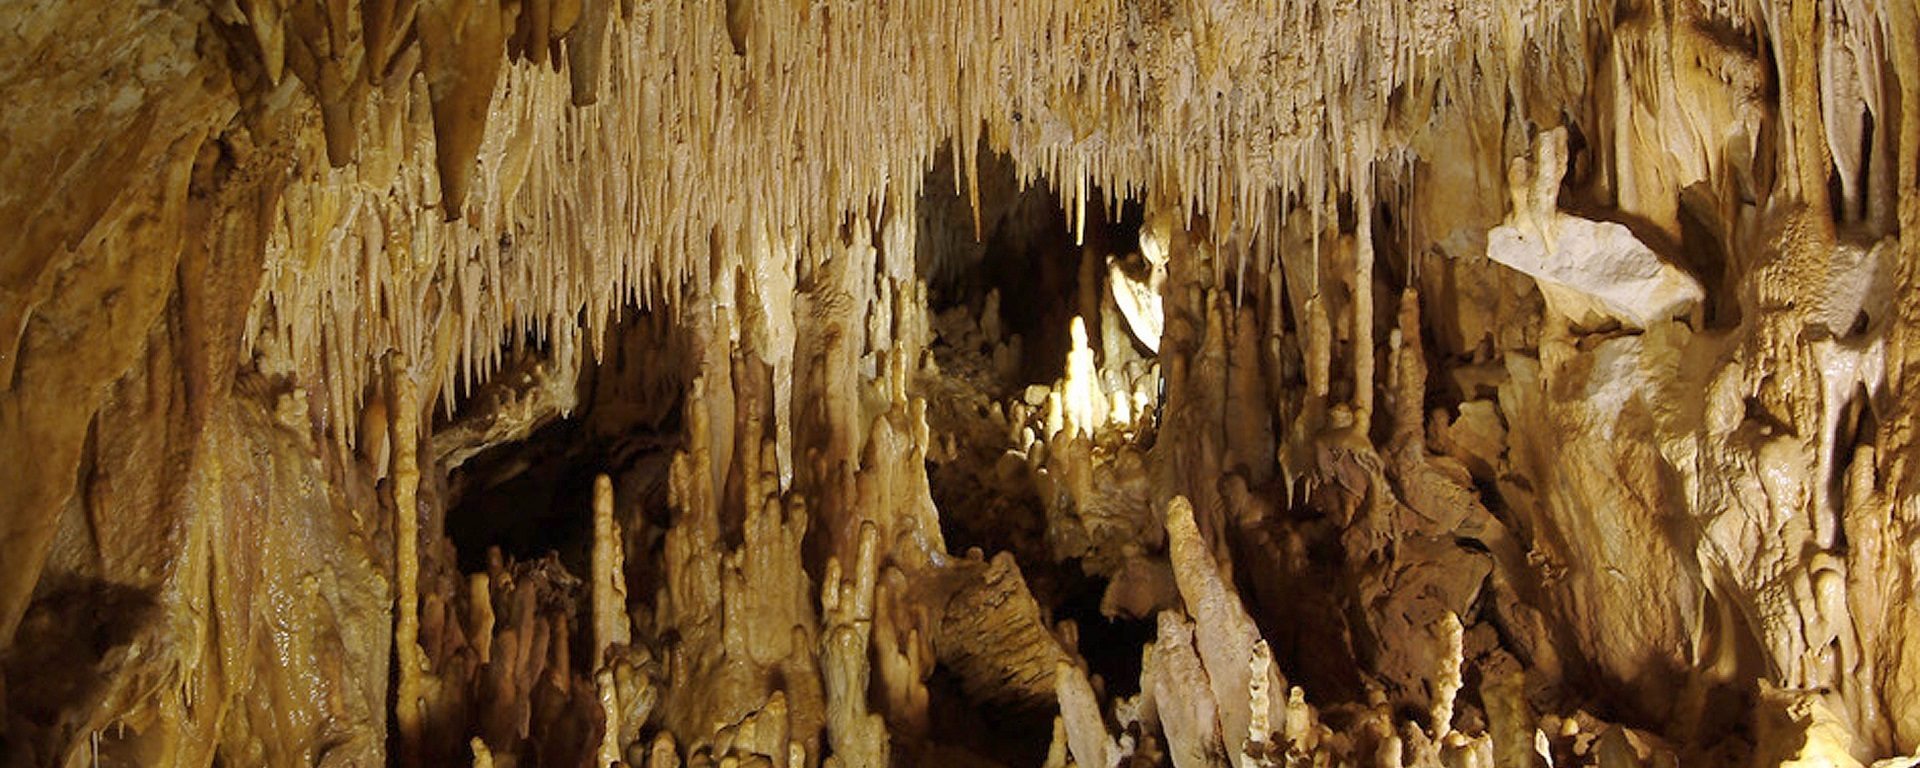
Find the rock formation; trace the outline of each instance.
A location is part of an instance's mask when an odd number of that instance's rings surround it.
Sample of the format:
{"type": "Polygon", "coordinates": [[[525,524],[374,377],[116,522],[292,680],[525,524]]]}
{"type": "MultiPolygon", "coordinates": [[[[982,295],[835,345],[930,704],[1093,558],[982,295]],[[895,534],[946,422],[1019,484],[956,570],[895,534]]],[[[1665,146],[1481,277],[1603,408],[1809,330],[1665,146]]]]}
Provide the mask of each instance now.
{"type": "Polygon", "coordinates": [[[1140,0],[761,1],[397,0],[28,3],[0,27],[0,514],[0,765],[971,766],[1907,766],[1920,749],[1920,362],[1920,84],[1920,8],[1904,0],[1140,0]]]}

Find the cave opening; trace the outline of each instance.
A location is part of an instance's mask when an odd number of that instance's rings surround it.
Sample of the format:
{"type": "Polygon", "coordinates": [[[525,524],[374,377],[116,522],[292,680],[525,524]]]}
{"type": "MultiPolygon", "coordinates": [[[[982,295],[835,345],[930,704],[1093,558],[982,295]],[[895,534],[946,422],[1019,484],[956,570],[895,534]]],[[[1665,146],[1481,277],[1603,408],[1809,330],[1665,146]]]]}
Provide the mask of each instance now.
{"type": "MultiPolygon", "coordinates": [[[[1091,188],[1078,233],[1075,210],[1043,179],[1022,184],[1009,157],[985,151],[977,168],[978,208],[944,152],[924,183],[918,211],[917,272],[926,283],[935,336],[929,341],[939,375],[920,377],[932,429],[949,447],[928,453],[927,476],[949,551],[979,557],[1011,552],[1047,627],[1083,661],[1089,678],[1102,697],[1139,694],[1143,648],[1155,641],[1156,621],[1115,612],[1104,600],[1116,565],[1110,552],[1097,564],[1085,531],[1071,530],[1080,514],[1058,488],[1060,467],[1047,467],[1048,450],[1034,440],[1098,444],[1103,456],[1150,446],[1145,409],[1136,407],[1131,429],[1112,425],[1056,433],[1062,402],[1070,398],[1075,355],[1100,378],[1091,385],[1111,395],[1119,382],[1148,380],[1159,329],[1139,326],[1143,294],[1158,293],[1157,263],[1142,253],[1143,207],[1133,199],[1110,201],[1104,191],[1091,188]]],[[[969,699],[951,669],[940,664],[928,681],[930,712],[937,721],[954,724],[934,738],[945,745],[1010,764],[1035,764],[1044,759],[1051,738],[1048,719],[1014,707],[983,707],[969,699]]],[[[1156,294],[1151,321],[1159,320],[1156,294]]]]}
{"type": "Polygon", "coordinates": [[[1073,622],[1079,638],[1077,650],[1087,663],[1089,674],[1102,684],[1107,695],[1118,698],[1139,695],[1143,662],[1142,649],[1156,641],[1157,624],[1154,618],[1114,615],[1102,605],[1109,580],[1087,576],[1079,562],[1062,563],[1063,580],[1059,588],[1062,598],[1056,609],[1056,618],[1073,622]]]}
{"type": "Polygon", "coordinates": [[[591,572],[593,487],[596,476],[607,475],[622,489],[623,508],[635,509],[664,526],[667,517],[666,470],[682,439],[684,344],[668,313],[627,307],[607,331],[606,344],[596,360],[589,350],[559,350],[536,337],[509,343],[501,369],[436,421],[433,450],[446,479],[445,533],[452,542],[461,573],[485,572],[493,549],[512,561],[532,561],[553,553],[572,574],[591,572]]]}
{"type": "MultiPolygon", "coordinates": [[[[934,317],[933,357],[944,376],[932,386],[963,386],[976,408],[931,406],[934,432],[952,435],[961,442],[954,454],[927,462],[936,507],[968,512],[941,515],[942,529],[951,550],[1013,551],[1024,568],[1048,565],[1055,559],[1046,547],[1044,500],[1030,483],[1008,480],[1007,458],[1027,449],[1015,434],[981,428],[992,410],[1013,402],[1044,410],[1049,387],[1060,384],[1078,331],[1101,363],[1150,362],[1154,353],[1120,317],[1110,284],[1125,279],[1144,286],[1152,266],[1141,254],[1142,205],[1127,198],[1109,206],[1105,192],[1092,188],[1081,232],[1074,232],[1074,214],[1044,179],[1023,184],[1010,157],[983,151],[977,170],[978,208],[964,192],[949,153],[941,153],[924,186],[918,209],[917,269],[928,288],[928,309],[934,317]]],[[[1050,587],[1052,577],[1028,570],[1037,592],[1050,587]]]]}
{"type": "Polygon", "coordinates": [[[689,389],[687,330],[670,310],[640,310],[629,304],[614,313],[596,350],[531,333],[508,338],[492,373],[437,416],[420,462],[424,481],[437,496],[439,540],[423,525],[419,644],[437,674],[471,675],[474,687],[451,696],[457,704],[428,714],[413,745],[395,730],[387,749],[419,764],[449,764],[467,759],[471,731],[503,751],[536,755],[535,764],[581,764],[591,750],[588,712],[600,702],[594,688],[595,673],[617,666],[631,680],[650,679],[653,641],[643,628],[603,659],[600,649],[598,559],[606,554],[596,513],[602,475],[613,490],[614,544],[631,557],[613,561],[621,583],[634,585],[627,606],[652,603],[653,588],[662,582],[661,534],[670,523],[668,477],[674,454],[683,445],[683,412],[689,389]],[[534,712],[517,710],[530,696],[543,702],[534,712]]]}
{"type": "MultiPolygon", "coordinates": [[[[1082,316],[1090,341],[1098,349],[1102,330],[1097,317],[1110,270],[1140,271],[1139,241],[1144,209],[1137,200],[1123,199],[1109,206],[1107,193],[1091,187],[1080,232],[1075,232],[1074,211],[1044,179],[1022,184],[1010,157],[984,151],[974,179],[958,178],[948,153],[942,153],[922,188],[915,264],[928,287],[930,310],[938,317],[962,311],[977,325],[991,313],[1014,356],[1001,370],[990,367],[980,383],[992,394],[1005,395],[1020,387],[1051,382],[1063,374],[1067,353],[1072,347],[1072,318],[1082,316]],[[978,185],[978,209],[961,189],[966,182],[978,185]]],[[[968,370],[966,356],[985,353],[991,362],[992,349],[968,345],[950,327],[935,340],[935,352],[944,370],[968,370]]]]}

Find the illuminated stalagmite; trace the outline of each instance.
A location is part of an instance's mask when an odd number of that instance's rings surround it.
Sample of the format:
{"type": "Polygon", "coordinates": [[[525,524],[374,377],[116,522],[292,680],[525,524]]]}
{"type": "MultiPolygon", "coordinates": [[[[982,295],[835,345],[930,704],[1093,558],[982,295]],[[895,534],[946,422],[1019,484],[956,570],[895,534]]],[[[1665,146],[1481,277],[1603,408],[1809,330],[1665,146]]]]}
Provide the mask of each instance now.
{"type": "Polygon", "coordinates": [[[1910,0],[301,0],[21,2],[0,13],[0,693],[0,765],[1227,766],[1908,765],[1920,739],[1920,239],[1920,12],[1910,0]]]}

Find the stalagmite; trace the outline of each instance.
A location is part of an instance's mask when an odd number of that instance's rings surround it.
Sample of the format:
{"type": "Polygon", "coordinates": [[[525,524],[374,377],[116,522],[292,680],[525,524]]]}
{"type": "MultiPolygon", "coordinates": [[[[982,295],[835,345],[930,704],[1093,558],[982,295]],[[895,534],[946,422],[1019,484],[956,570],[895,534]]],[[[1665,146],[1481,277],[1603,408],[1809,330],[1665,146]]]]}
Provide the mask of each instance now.
{"type": "Polygon", "coordinates": [[[1222,728],[1214,698],[1207,687],[1207,678],[1193,644],[1193,625],[1170,612],[1162,612],[1158,619],[1157,642],[1151,647],[1154,691],[1167,741],[1172,764],[1178,768],[1193,768],[1225,764],[1228,758],[1221,741],[1222,728]]]}
{"type": "Polygon", "coordinates": [[[1447,649],[1447,656],[1442,675],[1438,682],[1439,690],[1435,692],[1433,709],[1431,715],[1431,728],[1433,739],[1437,742],[1445,740],[1452,730],[1458,693],[1464,683],[1461,676],[1462,654],[1462,626],[1457,616],[1449,613],[1442,622],[1439,631],[1447,649]]]}
{"type": "Polygon", "coordinates": [[[1121,756],[1107,734],[1092,688],[1083,671],[1069,662],[1062,662],[1055,675],[1057,695],[1060,701],[1061,713],[1060,718],[1074,763],[1080,766],[1111,766],[1116,764],[1121,756]]]}
{"type": "MultiPolygon", "coordinates": [[[[1276,733],[1273,717],[1274,690],[1270,689],[1272,657],[1268,644],[1263,640],[1255,644],[1248,666],[1248,703],[1250,714],[1246,744],[1240,757],[1240,763],[1244,766],[1253,764],[1256,759],[1254,754],[1267,752],[1267,743],[1276,733]]],[[[1284,719],[1279,724],[1286,725],[1284,719]]]]}
{"type": "MultiPolygon", "coordinates": [[[[1261,637],[1231,586],[1222,580],[1215,561],[1196,527],[1192,506],[1184,497],[1175,497],[1168,506],[1166,517],[1169,553],[1187,611],[1195,623],[1195,645],[1207,674],[1220,716],[1220,726],[1228,755],[1240,755],[1248,738],[1250,724],[1256,720],[1277,721],[1271,712],[1253,713],[1253,702],[1245,695],[1251,686],[1249,662],[1261,637]]],[[[1263,690],[1287,690],[1287,683],[1278,671],[1269,667],[1263,690]]]]}
{"type": "Polygon", "coordinates": [[[871,635],[872,604],[876,577],[877,528],[870,523],[861,523],[857,556],[850,579],[842,580],[838,560],[829,560],[822,587],[821,608],[825,619],[821,653],[826,682],[830,743],[835,753],[828,764],[848,768],[878,768],[887,764],[889,745],[882,717],[867,710],[866,694],[871,672],[866,655],[871,635]]]}
{"type": "MultiPolygon", "coordinates": [[[[609,655],[616,646],[627,646],[631,641],[627,602],[622,538],[614,510],[614,493],[611,481],[605,474],[595,477],[593,493],[593,515],[594,537],[592,570],[593,630],[594,665],[610,664],[609,655]]],[[[596,676],[605,722],[598,755],[598,766],[609,766],[623,758],[620,740],[622,707],[612,671],[604,668],[596,676]]]]}
{"type": "Polygon", "coordinates": [[[614,511],[614,494],[611,481],[606,475],[599,475],[594,480],[593,503],[594,545],[593,550],[593,599],[594,645],[597,657],[603,657],[610,647],[630,643],[629,622],[626,607],[625,567],[621,532],[614,511]]]}
{"type": "Polygon", "coordinates": [[[495,764],[491,750],[486,745],[483,740],[475,736],[470,743],[472,751],[472,768],[494,768],[495,764]]]}
{"type": "Polygon", "coordinates": [[[1074,316],[1070,328],[1071,347],[1068,354],[1066,376],[1063,386],[1063,402],[1064,430],[1091,434],[1104,423],[1108,410],[1105,406],[1105,399],[1099,388],[1099,377],[1094,361],[1094,351],[1088,347],[1088,334],[1083,316],[1074,316]]]}

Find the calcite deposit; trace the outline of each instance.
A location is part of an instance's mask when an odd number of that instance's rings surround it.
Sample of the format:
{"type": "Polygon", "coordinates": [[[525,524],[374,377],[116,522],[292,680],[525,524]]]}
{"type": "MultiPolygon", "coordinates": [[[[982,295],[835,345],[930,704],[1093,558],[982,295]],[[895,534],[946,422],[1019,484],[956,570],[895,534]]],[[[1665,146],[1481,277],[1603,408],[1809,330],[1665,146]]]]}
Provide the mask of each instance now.
{"type": "Polygon", "coordinates": [[[0,672],[0,765],[123,766],[1208,766],[1914,766],[1920,739],[1920,9],[1910,0],[136,0],[97,3],[20,0],[0,11],[0,672]]]}

